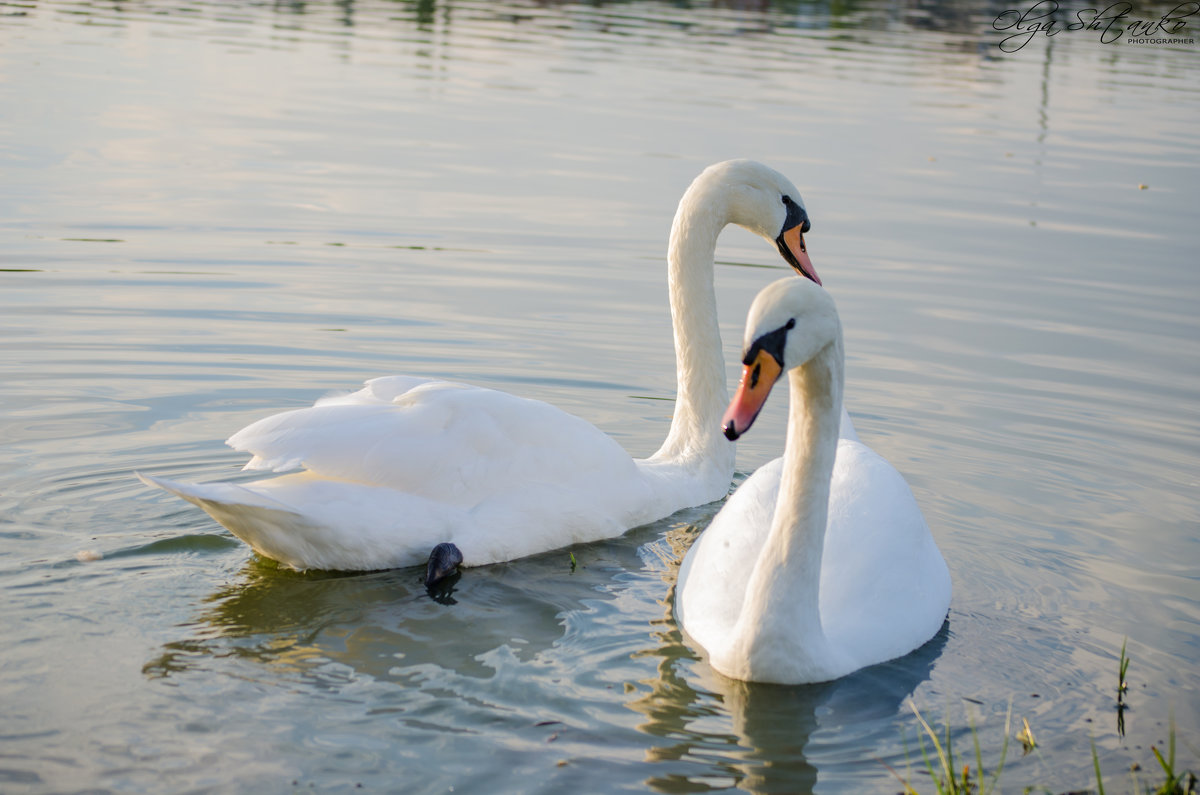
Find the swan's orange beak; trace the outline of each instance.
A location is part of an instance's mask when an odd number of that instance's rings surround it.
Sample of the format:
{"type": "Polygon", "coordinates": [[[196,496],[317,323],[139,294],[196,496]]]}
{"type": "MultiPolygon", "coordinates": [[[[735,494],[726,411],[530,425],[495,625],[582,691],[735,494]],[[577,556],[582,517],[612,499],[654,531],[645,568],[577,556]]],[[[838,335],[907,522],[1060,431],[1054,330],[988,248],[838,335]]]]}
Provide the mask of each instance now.
{"type": "Polygon", "coordinates": [[[723,418],[722,426],[726,437],[731,440],[735,440],[749,428],[759,413],[782,370],[780,363],[770,354],[760,349],[754,359],[745,366],[742,377],[734,397],[723,418]]]}
{"type": "Polygon", "coordinates": [[[807,252],[801,229],[803,225],[797,225],[785,231],[777,242],[785,258],[800,274],[822,286],[822,282],[817,274],[807,252]]]}

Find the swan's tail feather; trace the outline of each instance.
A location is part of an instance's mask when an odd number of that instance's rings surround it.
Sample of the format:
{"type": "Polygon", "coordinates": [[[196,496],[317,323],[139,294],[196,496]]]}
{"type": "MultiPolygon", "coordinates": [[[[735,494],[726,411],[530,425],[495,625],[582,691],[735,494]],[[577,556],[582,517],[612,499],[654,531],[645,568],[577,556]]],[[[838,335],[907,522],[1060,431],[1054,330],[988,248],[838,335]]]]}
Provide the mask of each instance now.
{"type": "Polygon", "coordinates": [[[297,570],[375,570],[424,564],[434,543],[456,539],[455,531],[468,525],[471,517],[467,510],[384,488],[323,479],[307,472],[243,484],[223,482],[187,483],[136,473],[144,483],[163,489],[203,509],[209,515],[260,554],[297,570]]]}
{"type": "Polygon", "coordinates": [[[263,494],[237,484],[224,482],[204,483],[184,483],[134,472],[138,478],[148,485],[159,487],[199,507],[260,554],[299,570],[310,569],[313,551],[304,540],[311,535],[305,532],[307,523],[303,516],[286,505],[263,494]]]}
{"type": "Polygon", "coordinates": [[[161,488],[208,511],[207,504],[231,506],[257,507],[294,513],[290,507],[267,496],[234,483],[223,482],[203,483],[185,483],[135,472],[134,474],[145,484],[161,488]]]}

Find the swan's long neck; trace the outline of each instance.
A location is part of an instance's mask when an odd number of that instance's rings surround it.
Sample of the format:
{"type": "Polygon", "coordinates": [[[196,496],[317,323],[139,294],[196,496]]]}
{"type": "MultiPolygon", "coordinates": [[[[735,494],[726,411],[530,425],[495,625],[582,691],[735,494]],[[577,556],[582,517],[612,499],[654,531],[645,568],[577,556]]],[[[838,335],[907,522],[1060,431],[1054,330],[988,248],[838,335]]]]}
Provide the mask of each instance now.
{"type": "Polygon", "coordinates": [[[788,426],[780,489],[768,538],[748,582],[744,605],[735,631],[749,647],[742,656],[765,669],[779,665],[811,671],[817,682],[830,666],[830,650],[821,625],[819,598],[822,559],[833,468],[837,450],[843,387],[842,341],[840,335],[804,366],[790,370],[790,398],[788,426]]]}
{"type": "Polygon", "coordinates": [[[719,188],[697,180],[681,201],[673,223],[668,253],[668,281],[677,369],[677,397],[670,430],[655,459],[697,460],[724,465],[732,472],[734,448],[721,434],[721,418],[728,401],[728,394],[714,283],[714,255],[718,236],[728,222],[727,211],[719,188]]]}

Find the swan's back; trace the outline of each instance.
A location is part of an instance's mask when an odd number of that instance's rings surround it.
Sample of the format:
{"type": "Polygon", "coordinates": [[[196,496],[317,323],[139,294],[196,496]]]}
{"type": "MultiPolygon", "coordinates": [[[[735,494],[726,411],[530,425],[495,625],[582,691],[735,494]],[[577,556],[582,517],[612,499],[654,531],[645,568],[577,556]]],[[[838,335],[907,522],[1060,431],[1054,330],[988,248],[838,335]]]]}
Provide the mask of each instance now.
{"type": "Polygon", "coordinates": [[[249,425],[227,441],[234,449],[254,454],[246,468],[286,471],[301,467],[321,477],[387,488],[441,502],[468,507],[546,479],[561,483],[565,475],[603,472],[608,478],[637,477],[634,463],[619,444],[585,421],[546,403],[490,389],[446,381],[398,377],[375,379],[356,393],[320,400],[314,406],[274,415],[249,425]]]}

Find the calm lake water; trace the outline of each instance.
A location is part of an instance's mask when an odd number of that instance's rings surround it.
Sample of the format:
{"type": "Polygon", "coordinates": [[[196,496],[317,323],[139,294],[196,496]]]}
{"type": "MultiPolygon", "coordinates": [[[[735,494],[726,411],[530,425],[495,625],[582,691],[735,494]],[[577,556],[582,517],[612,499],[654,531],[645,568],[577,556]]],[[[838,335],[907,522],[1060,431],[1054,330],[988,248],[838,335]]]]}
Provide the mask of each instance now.
{"type": "MultiPolygon", "coordinates": [[[[1131,763],[1149,771],[1175,720],[1181,765],[1200,768],[1200,224],[1200,50],[1193,44],[1103,43],[1099,31],[1059,31],[1006,54],[991,22],[1010,5],[967,2],[501,4],[480,2],[124,3],[0,2],[0,792],[615,792],[898,792],[892,768],[928,792],[910,699],[968,750],[974,723],[989,766],[997,762],[1010,702],[1014,736],[1026,718],[1040,744],[1028,757],[1011,741],[1004,790],[1091,788],[1093,742],[1110,792],[1132,789],[1131,763]],[[669,606],[679,558],[720,506],[695,508],[605,543],[540,557],[465,572],[444,604],[430,599],[413,570],[347,575],[290,573],[258,558],[200,511],[133,479],[134,469],[193,481],[232,477],[245,460],[221,441],[247,422],[388,373],[448,376],[550,401],[601,426],[637,456],[652,453],[667,431],[675,380],[665,285],[665,244],[677,197],[707,163],[750,156],[781,169],[800,187],[813,219],[809,252],[842,311],[848,359],[847,403],[861,436],[908,477],[951,569],[955,590],[947,627],[919,652],[828,685],[780,689],[719,679],[681,636],[669,606]],[[1123,738],[1118,731],[1117,656],[1126,637],[1131,662],[1123,738]]],[[[731,384],[746,310],[756,291],[789,271],[757,237],[731,229],[719,247],[718,287],[731,384]]],[[[739,478],[780,453],[786,401],[778,399],[739,446],[739,478]]],[[[1158,18],[1175,6],[1139,4],[1130,18],[1158,18]]]]}

